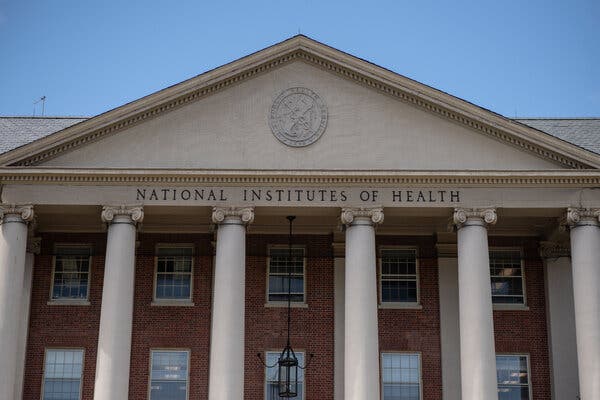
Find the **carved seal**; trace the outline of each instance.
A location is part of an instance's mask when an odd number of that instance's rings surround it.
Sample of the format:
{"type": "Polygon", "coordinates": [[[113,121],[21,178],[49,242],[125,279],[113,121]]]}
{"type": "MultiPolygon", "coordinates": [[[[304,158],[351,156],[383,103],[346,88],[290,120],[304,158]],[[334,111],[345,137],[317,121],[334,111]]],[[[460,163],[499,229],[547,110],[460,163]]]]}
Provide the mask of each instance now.
{"type": "Polygon", "coordinates": [[[319,139],[325,131],[327,124],[328,115],[326,106],[322,99],[314,92],[306,88],[299,87],[295,87],[283,91],[275,100],[271,108],[269,123],[271,129],[275,137],[283,143],[289,146],[296,147],[302,147],[310,145],[319,139]]]}

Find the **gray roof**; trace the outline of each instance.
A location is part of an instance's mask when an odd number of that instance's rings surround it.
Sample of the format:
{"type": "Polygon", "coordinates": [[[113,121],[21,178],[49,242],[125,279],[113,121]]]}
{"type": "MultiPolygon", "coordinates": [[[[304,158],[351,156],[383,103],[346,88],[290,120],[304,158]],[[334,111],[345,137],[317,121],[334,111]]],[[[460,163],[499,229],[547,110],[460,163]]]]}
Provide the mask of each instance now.
{"type": "Polygon", "coordinates": [[[4,117],[0,116],[0,154],[24,145],[83,121],[87,119],[86,117],[4,117]]]}
{"type": "Polygon", "coordinates": [[[533,118],[515,119],[517,121],[571,143],[600,155],[600,118],[563,118],[559,119],[533,118]]]}
{"type": "MultiPolygon", "coordinates": [[[[34,141],[88,119],[87,117],[0,117],[0,154],[34,141]]],[[[537,118],[519,118],[514,121],[522,123],[588,150],[600,155],[600,118],[565,118],[559,119],[537,118]]]]}

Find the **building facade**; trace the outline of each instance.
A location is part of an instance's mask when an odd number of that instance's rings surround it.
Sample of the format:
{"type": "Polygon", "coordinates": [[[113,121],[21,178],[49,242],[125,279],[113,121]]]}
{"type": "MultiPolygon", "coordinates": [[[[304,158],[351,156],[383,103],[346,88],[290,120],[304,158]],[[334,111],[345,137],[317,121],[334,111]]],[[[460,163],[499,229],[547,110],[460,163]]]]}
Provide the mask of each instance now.
{"type": "Polygon", "coordinates": [[[1,120],[7,139],[0,155],[0,354],[0,399],[247,399],[276,399],[277,370],[262,363],[273,365],[286,342],[288,299],[291,305],[291,342],[304,369],[299,374],[299,399],[363,400],[600,399],[600,130],[587,120],[587,136],[542,129],[547,120],[511,120],[299,35],[286,41],[90,119],[1,120]],[[287,216],[296,216],[290,240],[287,216]]]}

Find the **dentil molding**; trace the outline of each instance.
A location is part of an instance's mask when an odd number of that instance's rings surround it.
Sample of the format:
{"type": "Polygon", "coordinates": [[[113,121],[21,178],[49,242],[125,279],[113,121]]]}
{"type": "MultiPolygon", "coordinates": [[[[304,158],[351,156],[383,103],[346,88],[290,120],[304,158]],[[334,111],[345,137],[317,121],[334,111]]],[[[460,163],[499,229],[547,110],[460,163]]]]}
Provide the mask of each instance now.
{"type": "Polygon", "coordinates": [[[232,217],[239,218],[243,224],[249,224],[253,222],[254,218],[254,209],[251,207],[235,208],[237,207],[213,207],[212,219],[213,223],[218,224],[222,223],[227,217],[232,217]]]}

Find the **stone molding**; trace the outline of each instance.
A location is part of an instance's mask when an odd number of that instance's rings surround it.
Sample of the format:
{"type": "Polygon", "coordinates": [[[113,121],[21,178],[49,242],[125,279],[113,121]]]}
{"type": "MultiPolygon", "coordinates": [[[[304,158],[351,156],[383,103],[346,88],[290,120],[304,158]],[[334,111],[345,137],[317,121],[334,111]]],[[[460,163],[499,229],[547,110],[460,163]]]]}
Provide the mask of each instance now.
{"type": "Polygon", "coordinates": [[[108,224],[112,223],[116,216],[128,216],[131,220],[133,224],[137,224],[142,222],[144,217],[144,212],[142,206],[131,206],[121,205],[117,206],[107,205],[103,207],[101,215],[102,221],[108,224]]]}
{"type": "Polygon", "coordinates": [[[242,223],[246,225],[252,223],[254,219],[254,209],[251,207],[213,207],[212,218],[213,223],[218,224],[224,222],[226,218],[230,217],[239,218],[242,223]]]}
{"type": "Polygon", "coordinates": [[[27,241],[26,250],[27,253],[40,254],[41,250],[41,237],[29,237],[27,241]]]}
{"type": "Polygon", "coordinates": [[[453,219],[454,224],[459,228],[463,226],[469,219],[476,219],[481,220],[487,225],[494,225],[497,221],[497,216],[496,209],[492,207],[488,208],[475,209],[461,208],[457,208],[454,210],[453,219]]]}
{"type": "Polygon", "coordinates": [[[540,242],[539,251],[541,258],[546,259],[554,259],[562,257],[570,257],[570,246],[568,243],[545,241],[540,242]]]}
{"type": "Polygon", "coordinates": [[[384,219],[383,207],[374,207],[370,208],[358,207],[356,208],[343,208],[341,214],[341,223],[347,226],[352,224],[356,218],[368,218],[374,226],[383,223],[384,219]]]}
{"type": "Polygon", "coordinates": [[[496,115],[459,99],[347,54],[302,36],[297,36],[283,42],[168,88],[66,129],[60,133],[14,150],[0,156],[0,164],[19,166],[37,165],[66,152],[103,138],[160,115],[201,99],[296,60],[302,61],[379,92],[464,126],[485,135],[568,168],[581,169],[600,166],[597,155],[521,124],[496,115]]]}
{"type": "Polygon", "coordinates": [[[568,207],[566,214],[566,224],[570,227],[574,227],[585,222],[585,221],[597,223],[600,222],[600,208],[589,209],[585,208],[580,208],[568,207]]]}
{"type": "Polygon", "coordinates": [[[34,212],[33,205],[27,205],[5,204],[0,204],[0,223],[2,223],[5,217],[9,215],[14,215],[21,219],[23,222],[28,223],[34,220],[34,212]]]}
{"type": "Polygon", "coordinates": [[[452,186],[469,187],[474,186],[513,187],[517,186],[538,187],[585,188],[600,186],[600,171],[596,170],[526,172],[522,171],[369,171],[362,170],[350,171],[309,171],[299,176],[298,171],[246,170],[164,170],[132,169],[128,170],[116,169],[89,169],[69,170],[58,168],[12,168],[0,167],[0,184],[48,184],[149,185],[166,185],[189,186],[204,184],[218,185],[278,184],[286,185],[295,184],[324,184],[329,185],[340,184],[385,185],[420,185],[432,187],[447,187],[452,186]]]}

